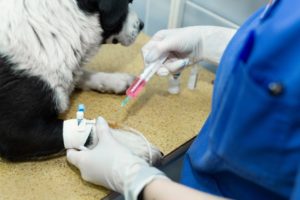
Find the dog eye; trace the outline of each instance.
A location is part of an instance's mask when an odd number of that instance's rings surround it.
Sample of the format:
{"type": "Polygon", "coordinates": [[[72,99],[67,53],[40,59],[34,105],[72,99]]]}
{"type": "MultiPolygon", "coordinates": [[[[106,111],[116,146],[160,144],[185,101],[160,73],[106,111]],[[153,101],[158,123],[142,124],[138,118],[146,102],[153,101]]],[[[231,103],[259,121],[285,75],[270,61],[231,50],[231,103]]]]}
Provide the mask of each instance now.
{"type": "Polygon", "coordinates": [[[129,3],[132,3],[133,1],[134,0],[129,0],[129,3]]]}

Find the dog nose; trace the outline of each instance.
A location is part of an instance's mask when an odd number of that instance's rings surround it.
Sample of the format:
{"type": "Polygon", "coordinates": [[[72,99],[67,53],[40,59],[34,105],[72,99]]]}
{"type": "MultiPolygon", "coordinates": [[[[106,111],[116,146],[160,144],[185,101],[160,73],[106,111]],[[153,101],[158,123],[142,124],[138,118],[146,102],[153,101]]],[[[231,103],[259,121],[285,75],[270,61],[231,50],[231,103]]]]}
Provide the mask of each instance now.
{"type": "Polygon", "coordinates": [[[144,26],[144,22],[140,20],[139,29],[139,31],[143,30],[144,26]]]}

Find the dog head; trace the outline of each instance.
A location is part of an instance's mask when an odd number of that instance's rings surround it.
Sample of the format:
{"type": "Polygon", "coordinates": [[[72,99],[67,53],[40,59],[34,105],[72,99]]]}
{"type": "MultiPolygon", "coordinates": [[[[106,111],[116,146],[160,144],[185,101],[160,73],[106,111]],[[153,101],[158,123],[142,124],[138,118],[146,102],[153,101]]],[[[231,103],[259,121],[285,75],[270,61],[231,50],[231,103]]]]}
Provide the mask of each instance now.
{"type": "Polygon", "coordinates": [[[139,19],[137,15],[134,11],[130,10],[129,6],[132,2],[132,0],[77,0],[80,8],[88,12],[93,13],[99,13],[99,22],[102,29],[103,30],[102,35],[103,38],[102,43],[113,43],[115,44],[120,43],[125,46],[127,46],[133,43],[141,30],[143,29],[144,23],[139,19]]]}

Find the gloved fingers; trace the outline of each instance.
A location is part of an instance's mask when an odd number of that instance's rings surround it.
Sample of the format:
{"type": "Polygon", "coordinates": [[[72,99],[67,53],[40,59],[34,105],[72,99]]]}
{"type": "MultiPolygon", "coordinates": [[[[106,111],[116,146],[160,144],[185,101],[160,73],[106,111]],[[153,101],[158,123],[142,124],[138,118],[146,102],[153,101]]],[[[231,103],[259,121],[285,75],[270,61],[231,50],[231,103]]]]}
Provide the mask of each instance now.
{"type": "Polygon", "coordinates": [[[177,40],[176,37],[171,37],[173,36],[167,37],[167,36],[169,31],[162,31],[162,33],[154,37],[157,39],[152,40],[148,43],[142,48],[142,52],[144,59],[146,65],[151,63],[156,62],[165,58],[169,56],[172,52],[173,51],[177,51],[177,45],[178,41],[175,40],[177,40]]]}
{"type": "Polygon", "coordinates": [[[166,76],[170,74],[170,73],[175,74],[181,72],[184,68],[185,67],[189,64],[189,60],[188,59],[169,61],[165,63],[164,64],[157,72],[158,75],[161,76],[166,76]]]}
{"type": "Polygon", "coordinates": [[[161,30],[155,33],[153,37],[152,36],[151,41],[159,41],[163,40],[173,34],[174,35],[178,33],[178,29],[165,29],[161,30]]]}
{"type": "Polygon", "coordinates": [[[168,30],[160,30],[162,31],[157,32],[146,45],[142,48],[142,52],[144,56],[145,58],[149,52],[161,41],[164,40],[170,31],[168,30]]]}
{"type": "Polygon", "coordinates": [[[99,139],[99,141],[103,141],[108,139],[108,138],[112,136],[108,133],[110,133],[110,128],[106,120],[102,117],[98,117],[96,123],[96,132],[99,139]]]}
{"type": "Polygon", "coordinates": [[[169,36],[171,37],[165,38],[164,40],[152,44],[152,48],[144,55],[144,58],[145,62],[150,63],[156,62],[160,60],[162,60],[166,58],[174,57],[174,56],[178,58],[185,58],[187,55],[181,44],[179,44],[178,38],[169,36]]]}
{"type": "Polygon", "coordinates": [[[165,59],[169,55],[170,51],[168,51],[168,47],[165,47],[168,45],[160,44],[153,44],[153,48],[150,48],[152,49],[148,51],[144,51],[143,55],[144,57],[144,61],[146,66],[152,63],[158,62],[165,59]]]}
{"type": "Polygon", "coordinates": [[[157,72],[157,75],[163,77],[167,76],[171,73],[170,72],[167,68],[162,66],[162,67],[159,68],[157,72]]]}
{"type": "Polygon", "coordinates": [[[144,59],[145,65],[146,66],[154,62],[157,62],[162,59],[166,57],[167,57],[168,52],[166,52],[162,51],[159,42],[155,41],[152,41],[147,44],[147,45],[142,48],[142,54],[144,59]]]}
{"type": "Polygon", "coordinates": [[[166,62],[165,66],[171,73],[177,73],[183,70],[183,68],[184,68],[189,64],[189,60],[188,59],[184,59],[182,60],[178,60],[173,62],[167,63],[166,62]]]}
{"type": "Polygon", "coordinates": [[[176,28],[172,29],[167,29],[161,30],[154,34],[155,35],[151,38],[157,40],[162,40],[166,38],[171,35],[175,35],[179,33],[182,28],[176,28]]]}
{"type": "Polygon", "coordinates": [[[80,163],[82,155],[82,153],[83,152],[72,149],[69,149],[68,151],[67,149],[67,158],[68,162],[77,167],[78,168],[80,168],[80,163]]]}
{"type": "Polygon", "coordinates": [[[168,34],[169,36],[170,30],[164,29],[166,30],[161,30],[154,34],[154,35],[151,40],[152,41],[160,41],[164,39],[168,34]]]}

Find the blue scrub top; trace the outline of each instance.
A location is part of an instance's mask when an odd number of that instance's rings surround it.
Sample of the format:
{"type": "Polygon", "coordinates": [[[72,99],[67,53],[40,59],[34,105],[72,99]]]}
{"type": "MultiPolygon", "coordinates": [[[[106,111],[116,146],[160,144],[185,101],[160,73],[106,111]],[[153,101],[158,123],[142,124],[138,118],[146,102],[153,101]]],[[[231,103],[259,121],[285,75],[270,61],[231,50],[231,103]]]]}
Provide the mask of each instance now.
{"type": "Polygon", "coordinates": [[[235,199],[257,200],[262,199],[300,199],[300,53],[300,1],[277,0],[268,10],[262,9],[253,15],[239,30],[228,46],[217,72],[213,97],[211,114],[185,157],[182,175],[182,183],[196,189],[217,195],[235,199]]]}

